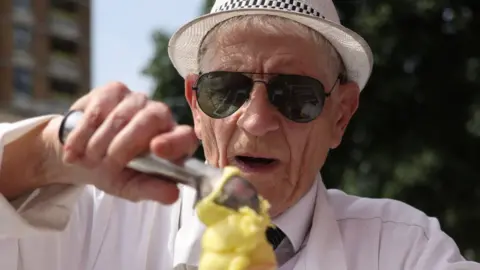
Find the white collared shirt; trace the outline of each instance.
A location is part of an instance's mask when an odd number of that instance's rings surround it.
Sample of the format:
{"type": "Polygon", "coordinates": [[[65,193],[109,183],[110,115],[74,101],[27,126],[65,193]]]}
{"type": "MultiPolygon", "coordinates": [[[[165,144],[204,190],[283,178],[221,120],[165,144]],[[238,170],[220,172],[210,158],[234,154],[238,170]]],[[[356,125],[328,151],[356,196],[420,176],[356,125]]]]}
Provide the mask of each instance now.
{"type": "MultiPolygon", "coordinates": [[[[193,210],[194,191],[182,187],[182,199],[170,207],[151,202],[133,203],[107,195],[93,187],[78,187],[59,185],[37,190],[28,196],[11,203],[0,195],[0,270],[66,270],[150,270],[195,269],[200,253],[200,240],[204,227],[197,219],[193,210]]],[[[283,266],[281,270],[312,270],[316,269],[353,270],[480,270],[479,263],[465,261],[453,240],[442,231],[436,219],[430,218],[420,211],[398,201],[383,199],[378,200],[351,196],[337,190],[327,190],[319,179],[309,192],[292,208],[274,221],[286,234],[293,247],[299,248],[297,255],[283,266]]],[[[0,124],[0,160],[4,146],[50,118],[44,117],[12,124],[0,124]]]]}
{"type": "Polygon", "coordinates": [[[283,231],[288,239],[291,243],[294,249],[294,252],[298,252],[301,246],[304,242],[306,236],[310,229],[311,222],[315,206],[315,200],[317,193],[318,186],[317,182],[322,180],[318,177],[306,194],[293,206],[271,221],[283,231]],[[298,222],[290,222],[295,219],[298,222]]]}
{"type": "Polygon", "coordinates": [[[310,231],[311,224],[316,202],[316,198],[318,186],[318,181],[322,181],[320,177],[318,177],[309,190],[297,203],[276,218],[271,221],[285,233],[286,237],[279,245],[275,251],[280,268],[278,270],[286,270],[293,269],[293,266],[298,258],[299,251],[306,245],[306,238],[310,231]],[[292,220],[298,221],[293,223],[292,220]]]}

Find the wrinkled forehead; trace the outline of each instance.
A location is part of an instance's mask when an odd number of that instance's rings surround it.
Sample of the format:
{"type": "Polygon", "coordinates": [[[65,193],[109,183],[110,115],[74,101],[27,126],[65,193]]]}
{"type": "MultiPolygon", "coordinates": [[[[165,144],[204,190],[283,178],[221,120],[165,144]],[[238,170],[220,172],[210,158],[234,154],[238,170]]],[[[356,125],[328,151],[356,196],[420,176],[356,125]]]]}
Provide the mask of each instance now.
{"type": "Polygon", "coordinates": [[[200,61],[201,71],[206,72],[214,70],[224,70],[266,73],[283,73],[307,75],[321,79],[328,74],[329,66],[327,52],[322,52],[322,46],[307,29],[292,23],[280,21],[253,21],[239,21],[223,24],[212,31],[204,41],[200,53],[201,57],[200,61]]]}

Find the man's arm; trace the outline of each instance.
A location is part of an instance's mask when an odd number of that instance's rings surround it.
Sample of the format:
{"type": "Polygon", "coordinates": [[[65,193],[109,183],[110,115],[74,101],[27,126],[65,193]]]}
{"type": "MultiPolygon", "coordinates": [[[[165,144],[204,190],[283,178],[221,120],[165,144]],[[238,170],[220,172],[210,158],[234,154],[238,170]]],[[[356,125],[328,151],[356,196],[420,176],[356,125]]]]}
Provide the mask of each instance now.
{"type": "Polygon", "coordinates": [[[414,270],[425,270],[429,269],[436,270],[480,270],[480,263],[465,260],[465,259],[461,254],[458,247],[453,239],[443,232],[437,220],[433,218],[429,218],[429,228],[425,235],[426,243],[417,247],[418,256],[418,260],[415,266],[414,270]]]}
{"type": "Polygon", "coordinates": [[[55,116],[46,116],[29,119],[11,124],[0,123],[0,215],[3,219],[0,223],[0,236],[20,238],[44,230],[62,230],[67,226],[71,210],[83,188],[66,184],[46,185],[46,179],[48,175],[44,170],[45,161],[54,159],[48,159],[46,155],[53,155],[43,142],[41,134],[47,124],[55,116]]]}
{"type": "MultiPolygon", "coordinates": [[[[156,256],[169,256],[167,246],[169,234],[168,222],[153,230],[150,226],[158,222],[145,222],[146,219],[168,220],[169,208],[165,207],[160,211],[156,204],[135,204],[105,194],[92,186],[85,187],[68,184],[53,184],[45,186],[43,180],[28,179],[38,177],[37,173],[41,174],[42,170],[32,169],[33,165],[29,164],[34,147],[26,145],[34,142],[37,130],[41,129],[50,118],[43,117],[10,124],[0,124],[0,161],[4,170],[1,173],[4,194],[0,193],[0,269],[44,269],[59,270],[68,269],[77,270],[92,269],[94,265],[103,264],[99,268],[107,269],[112,266],[112,259],[118,262],[117,269],[126,266],[120,262],[138,249],[147,250],[151,231],[162,237],[155,251],[156,256]],[[25,165],[25,170],[11,170],[18,167],[19,163],[25,165]],[[31,181],[19,184],[18,177],[31,181]],[[9,201],[4,197],[9,192],[9,201]],[[54,230],[55,234],[47,233],[54,230]],[[132,234],[136,237],[128,237],[132,234]]],[[[127,259],[131,269],[139,269],[141,261],[127,259]]],[[[169,260],[163,264],[168,267],[169,260]]]]}
{"type": "Polygon", "coordinates": [[[66,189],[93,185],[109,194],[133,201],[151,200],[170,205],[178,199],[178,189],[176,185],[164,179],[126,169],[126,165],[134,158],[148,150],[159,156],[172,161],[193,154],[199,144],[192,127],[176,125],[170,110],[166,104],[150,100],[143,94],[130,91],[126,86],[120,83],[112,83],[93,90],[75,102],[71,109],[82,111],[83,115],[76,127],[65,140],[65,145],[61,145],[58,139],[58,134],[62,117],[43,117],[26,120],[11,124],[0,124],[0,149],[3,161],[0,160],[0,200],[11,203],[17,212],[28,211],[33,202],[38,211],[32,211],[37,218],[47,212],[38,206],[55,197],[62,197],[66,189]]]}
{"type": "MultiPolygon", "coordinates": [[[[0,190],[0,251],[11,251],[11,257],[0,252],[0,269],[4,269],[1,263],[8,262],[15,263],[21,261],[22,265],[30,262],[39,251],[23,252],[24,258],[15,257],[15,252],[23,249],[14,240],[28,242],[25,246],[45,248],[39,264],[26,269],[48,268],[49,262],[55,262],[55,256],[65,254],[73,257],[84,256],[96,258],[98,248],[81,244],[73,247],[78,242],[66,241],[66,246],[50,244],[57,240],[84,233],[90,236],[81,240],[95,239],[95,244],[100,244],[108,224],[109,230],[121,230],[126,233],[112,233],[112,240],[108,240],[114,249],[118,240],[117,235],[124,235],[121,245],[138,248],[138,240],[127,237],[134,229],[140,232],[149,231],[143,215],[153,218],[158,206],[154,204],[133,204],[104,194],[89,196],[84,187],[89,184],[88,190],[102,190],[112,195],[133,201],[151,200],[167,204],[173,204],[178,199],[178,189],[175,184],[159,178],[129,170],[124,167],[135,157],[148,150],[166,159],[173,161],[181,157],[192,155],[197,147],[198,142],[191,127],[176,125],[167,104],[150,100],[144,95],[132,92],[121,83],[113,83],[92,91],[74,104],[71,109],[83,111],[84,115],[63,146],[57,141],[61,117],[43,117],[26,120],[11,124],[0,124],[0,190]],[[109,224],[109,218],[114,206],[122,208],[115,211],[124,222],[109,224]],[[30,236],[45,231],[63,231],[54,237],[43,233],[40,238],[30,236]],[[143,205],[153,209],[151,213],[138,209],[143,205]],[[41,244],[31,244],[40,239],[41,244]],[[131,209],[128,213],[122,210],[126,208],[131,209]],[[87,195],[82,199],[78,199],[82,194],[87,195]],[[136,219],[131,213],[139,214],[136,219]],[[161,150],[176,149],[169,152],[161,150]]],[[[169,224],[168,219],[161,218],[161,228],[169,224]]],[[[107,262],[111,263],[111,257],[120,256],[115,251],[107,262]]],[[[169,208],[164,207],[162,212],[169,213],[169,208]]],[[[163,230],[164,235],[168,238],[168,230],[163,230]]],[[[148,232],[145,237],[151,237],[148,232]]]]}
{"type": "Polygon", "coordinates": [[[7,200],[11,201],[19,197],[24,194],[30,193],[34,190],[41,187],[45,181],[44,176],[44,166],[43,162],[47,159],[47,152],[41,141],[41,133],[48,122],[48,118],[39,121],[37,126],[33,125],[30,131],[23,130],[18,132],[27,132],[24,134],[16,134],[16,128],[9,128],[5,123],[3,128],[5,133],[0,138],[4,137],[2,141],[11,141],[10,136],[20,136],[19,138],[8,143],[4,146],[0,169],[0,192],[7,200]]]}

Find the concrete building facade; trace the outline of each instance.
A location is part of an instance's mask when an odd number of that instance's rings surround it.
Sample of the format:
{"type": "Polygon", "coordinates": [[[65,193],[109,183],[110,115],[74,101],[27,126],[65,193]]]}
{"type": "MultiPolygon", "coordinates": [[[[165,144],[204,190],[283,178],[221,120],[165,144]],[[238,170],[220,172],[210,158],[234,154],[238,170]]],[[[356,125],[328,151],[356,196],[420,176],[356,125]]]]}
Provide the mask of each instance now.
{"type": "Polygon", "coordinates": [[[42,114],[65,112],[73,100],[89,91],[90,87],[90,78],[91,0],[1,0],[0,5],[0,122],[10,121],[42,114]]]}

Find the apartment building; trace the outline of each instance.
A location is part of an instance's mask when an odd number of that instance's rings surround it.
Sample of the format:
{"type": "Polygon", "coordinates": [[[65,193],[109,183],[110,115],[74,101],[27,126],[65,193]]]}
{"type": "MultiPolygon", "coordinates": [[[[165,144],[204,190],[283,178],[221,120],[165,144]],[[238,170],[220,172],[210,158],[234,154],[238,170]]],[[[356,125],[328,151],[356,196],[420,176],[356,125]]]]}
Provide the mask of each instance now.
{"type": "Polygon", "coordinates": [[[10,121],[43,114],[64,112],[74,99],[86,93],[90,88],[90,32],[91,0],[0,0],[0,122],[10,121]]]}

